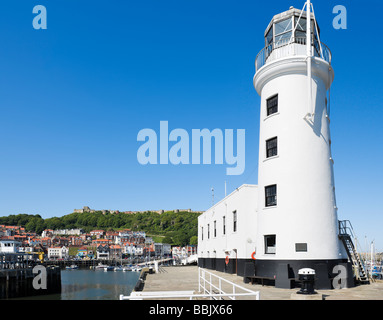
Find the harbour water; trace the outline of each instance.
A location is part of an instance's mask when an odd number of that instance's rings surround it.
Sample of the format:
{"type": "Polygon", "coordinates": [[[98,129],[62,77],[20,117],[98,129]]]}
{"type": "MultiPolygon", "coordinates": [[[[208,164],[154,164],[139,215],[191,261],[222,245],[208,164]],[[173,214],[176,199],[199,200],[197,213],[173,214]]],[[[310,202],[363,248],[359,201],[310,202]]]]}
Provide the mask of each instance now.
{"type": "Polygon", "coordinates": [[[25,297],[19,299],[26,300],[30,299],[37,300],[118,300],[120,294],[129,295],[134,288],[138,280],[140,273],[129,271],[125,272],[121,271],[111,271],[78,269],[76,270],[61,270],[61,281],[62,287],[61,294],[46,295],[35,297],[25,297]]]}

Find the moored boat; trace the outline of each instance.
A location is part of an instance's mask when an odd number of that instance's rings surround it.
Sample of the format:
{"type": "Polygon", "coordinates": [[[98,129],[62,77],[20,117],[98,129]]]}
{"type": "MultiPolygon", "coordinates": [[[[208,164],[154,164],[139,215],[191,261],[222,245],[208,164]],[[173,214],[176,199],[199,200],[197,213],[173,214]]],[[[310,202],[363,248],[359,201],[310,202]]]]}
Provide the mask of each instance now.
{"type": "Polygon", "coordinates": [[[72,264],[71,266],[66,266],[67,271],[68,270],[72,270],[80,268],[76,265],[72,264]]]}
{"type": "Polygon", "coordinates": [[[114,269],[114,267],[110,266],[105,266],[104,269],[104,271],[113,271],[114,269]]]}
{"type": "Polygon", "coordinates": [[[139,272],[142,270],[142,267],[141,267],[137,265],[134,267],[132,267],[132,271],[139,272]]]}

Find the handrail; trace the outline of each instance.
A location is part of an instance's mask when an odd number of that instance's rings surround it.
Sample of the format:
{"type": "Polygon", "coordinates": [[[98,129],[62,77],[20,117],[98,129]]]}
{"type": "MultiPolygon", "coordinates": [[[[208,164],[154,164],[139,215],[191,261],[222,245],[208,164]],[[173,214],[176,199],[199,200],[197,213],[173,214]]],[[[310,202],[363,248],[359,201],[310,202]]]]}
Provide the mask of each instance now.
{"type": "Polygon", "coordinates": [[[349,235],[353,237],[354,237],[354,233],[352,225],[350,221],[351,220],[340,220],[338,221],[339,229],[339,234],[342,235],[349,235]]]}
{"type": "MultiPolygon", "coordinates": [[[[287,39],[283,39],[269,44],[260,51],[257,55],[255,60],[255,64],[256,72],[265,65],[267,60],[271,58],[271,53],[274,51],[284,47],[291,46],[296,44],[301,45],[306,45],[306,38],[296,37],[292,37],[287,39]]],[[[319,48],[313,47],[315,48],[314,52],[322,59],[330,64],[331,64],[332,57],[331,52],[327,45],[322,42],[320,42],[319,48]]],[[[282,54],[286,56],[291,56],[296,55],[295,49],[282,54]]]]}
{"type": "Polygon", "coordinates": [[[253,291],[238,285],[230,281],[212,273],[202,268],[198,268],[199,278],[199,290],[204,293],[206,292],[211,298],[218,297],[216,293],[212,290],[218,290],[218,295],[222,295],[227,296],[234,301],[236,296],[250,295],[254,295],[256,300],[260,299],[259,295],[259,291],[253,291]],[[229,284],[232,288],[232,293],[224,293],[222,286],[222,282],[229,284]],[[218,285],[216,285],[212,282],[214,278],[218,280],[218,285]],[[235,289],[244,291],[247,293],[237,293],[235,289]],[[208,281],[206,277],[206,273],[210,276],[208,281]],[[209,285],[209,289],[207,289],[206,284],[209,285]]]}
{"type": "MultiPolygon", "coordinates": [[[[211,293],[205,294],[196,294],[182,293],[182,291],[178,292],[172,292],[168,294],[161,293],[159,294],[154,291],[146,295],[141,295],[138,293],[133,293],[129,296],[120,295],[118,300],[132,300],[155,299],[164,299],[187,298],[191,300],[199,298],[220,298],[227,297],[232,299],[233,293],[209,294],[211,293]]],[[[250,296],[254,295],[256,297],[255,300],[259,300],[259,291],[252,293],[236,293],[235,296],[239,297],[250,296]]]]}
{"type": "Polygon", "coordinates": [[[154,299],[163,299],[188,298],[191,300],[198,298],[223,299],[221,298],[226,297],[234,301],[238,297],[254,296],[255,300],[260,300],[260,295],[259,291],[254,291],[243,287],[210,272],[202,268],[198,268],[198,290],[203,293],[196,294],[186,291],[171,291],[133,292],[128,296],[120,295],[119,300],[131,300],[154,299]],[[222,282],[231,286],[232,292],[223,292],[222,282]],[[218,281],[218,285],[213,283],[213,279],[218,281]],[[237,292],[241,290],[246,292],[237,292]],[[206,274],[209,278],[207,279],[206,274]]]}
{"type": "Polygon", "coordinates": [[[353,238],[355,243],[353,243],[354,246],[358,252],[358,254],[362,262],[360,251],[361,253],[362,251],[360,245],[357,239],[356,234],[350,221],[351,220],[340,220],[338,221],[339,229],[339,235],[348,235],[353,238]]]}

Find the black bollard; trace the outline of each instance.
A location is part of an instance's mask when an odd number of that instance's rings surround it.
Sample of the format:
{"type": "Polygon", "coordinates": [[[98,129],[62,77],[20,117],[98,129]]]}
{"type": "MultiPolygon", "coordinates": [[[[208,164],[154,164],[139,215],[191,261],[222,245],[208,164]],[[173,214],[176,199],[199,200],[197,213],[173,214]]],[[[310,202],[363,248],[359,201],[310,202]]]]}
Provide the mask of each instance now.
{"type": "Polygon", "coordinates": [[[297,292],[297,294],[303,294],[308,295],[313,294],[317,294],[314,289],[315,277],[315,270],[313,269],[308,268],[304,268],[299,270],[298,271],[299,279],[301,282],[301,287],[300,291],[297,292]]]}

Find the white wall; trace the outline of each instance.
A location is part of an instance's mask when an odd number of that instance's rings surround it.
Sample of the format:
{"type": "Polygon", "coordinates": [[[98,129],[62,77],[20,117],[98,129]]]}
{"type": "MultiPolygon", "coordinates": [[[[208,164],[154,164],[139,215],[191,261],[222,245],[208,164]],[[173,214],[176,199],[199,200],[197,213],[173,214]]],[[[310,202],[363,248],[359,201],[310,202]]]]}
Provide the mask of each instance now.
{"type": "Polygon", "coordinates": [[[315,109],[314,122],[304,120],[306,114],[311,111],[307,102],[308,89],[305,57],[294,57],[286,59],[281,59],[265,65],[254,77],[254,86],[261,95],[258,185],[259,185],[259,211],[258,218],[257,259],[337,259],[342,258],[341,244],[337,236],[338,231],[333,172],[330,144],[330,132],[325,103],[326,91],[333,79],[333,72],[325,61],[316,59],[312,64],[313,77],[312,84],[312,102],[315,109]],[[265,186],[277,184],[277,207],[265,207],[265,186]],[[278,136],[278,156],[266,160],[266,140],[278,136]],[[276,234],[276,254],[264,254],[264,235],[276,234]],[[266,112],[266,99],[278,93],[278,113],[267,117],[266,112]],[[307,252],[295,252],[295,243],[307,243],[307,252]]]}
{"type": "Polygon", "coordinates": [[[243,185],[198,217],[198,256],[204,258],[225,258],[225,257],[243,259],[250,259],[255,246],[256,236],[257,202],[258,197],[257,192],[258,189],[256,185],[243,185]],[[237,231],[233,232],[233,211],[237,210],[237,231]],[[226,216],[226,234],[223,234],[223,216],[226,216]],[[207,225],[210,224],[210,239],[208,239],[207,225]],[[214,237],[214,221],[216,221],[216,227],[217,233],[214,237]],[[204,234],[202,239],[202,226],[204,234]],[[236,253],[233,249],[238,249],[236,253]]]}

